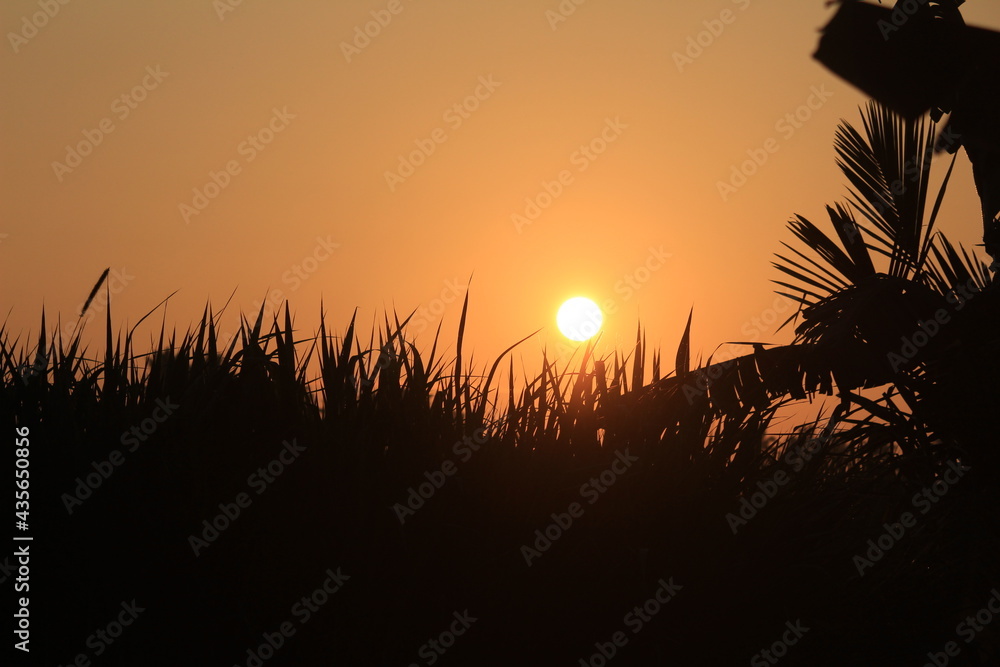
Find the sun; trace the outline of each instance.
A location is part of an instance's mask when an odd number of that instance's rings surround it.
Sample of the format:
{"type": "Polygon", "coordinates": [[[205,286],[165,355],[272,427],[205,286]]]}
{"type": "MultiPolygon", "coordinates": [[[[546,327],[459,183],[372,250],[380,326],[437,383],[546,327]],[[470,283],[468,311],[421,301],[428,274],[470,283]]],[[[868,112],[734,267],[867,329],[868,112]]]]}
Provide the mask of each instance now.
{"type": "Polygon", "coordinates": [[[595,302],[585,297],[573,297],[564,302],[559,309],[556,318],[559,329],[568,339],[580,342],[588,340],[598,333],[603,322],[603,315],[601,310],[595,302]]]}

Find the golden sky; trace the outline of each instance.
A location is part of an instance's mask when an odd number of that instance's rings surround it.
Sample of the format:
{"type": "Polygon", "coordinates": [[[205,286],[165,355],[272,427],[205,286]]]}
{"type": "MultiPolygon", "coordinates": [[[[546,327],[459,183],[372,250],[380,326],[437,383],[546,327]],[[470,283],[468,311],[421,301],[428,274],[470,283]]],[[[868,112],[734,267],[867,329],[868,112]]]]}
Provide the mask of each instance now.
{"type": "MultiPolygon", "coordinates": [[[[796,212],[820,222],[826,205],[845,197],[844,181],[835,165],[832,142],[839,119],[857,122],[862,96],[811,59],[820,29],[835,11],[822,2],[591,0],[444,1],[193,0],[115,1],[6,0],[0,7],[6,42],[0,64],[4,87],[0,244],[0,303],[11,335],[37,335],[40,310],[70,321],[104,267],[112,267],[114,322],[132,324],[174,290],[165,321],[186,330],[209,300],[218,309],[236,288],[233,309],[255,310],[267,294],[275,305],[288,298],[305,335],[314,331],[322,297],[334,331],[342,332],[356,306],[364,330],[387,309],[403,316],[418,308],[409,332],[426,348],[440,320],[451,351],[466,286],[472,275],[467,340],[481,366],[537,327],[546,329],[515,357],[529,367],[560,340],[553,319],[563,299],[585,294],[607,307],[603,350],[629,348],[638,319],[671,360],[690,308],[694,305],[693,353],[708,356],[720,342],[788,340],[773,334],[772,254],[790,237],[783,225],[796,212]],[[734,170],[755,157],[749,177],[734,181],[734,170]]],[[[968,161],[961,155],[940,225],[954,241],[980,243],[981,224],[968,161]]],[[[967,23],[1000,29],[1000,5],[974,0],[962,7],[967,23]]]]}

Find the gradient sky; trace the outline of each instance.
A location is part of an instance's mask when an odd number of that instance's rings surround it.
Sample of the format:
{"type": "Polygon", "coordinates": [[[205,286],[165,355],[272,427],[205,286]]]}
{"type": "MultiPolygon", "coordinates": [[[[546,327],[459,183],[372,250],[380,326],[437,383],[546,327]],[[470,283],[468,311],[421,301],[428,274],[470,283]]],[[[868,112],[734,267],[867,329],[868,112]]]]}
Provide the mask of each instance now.
{"type": "MultiPolygon", "coordinates": [[[[693,352],[707,356],[724,340],[787,341],[754,323],[774,305],[772,255],[790,236],[783,227],[793,213],[823,221],[825,205],[844,198],[845,182],[835,165],[832,142],[839,119],[855,122],[865,98],[812,60],[820,29],[835,11],[822,2],[587,0],[450,1],[162,0],[152,2],[7,0],[0,8],[6,43],[0,65],[4,86],[0,245],[0,301],[10,334],[37,336],[40,310],[71,320],[104,267],[113,267],[113,321],[132,324],[174,290],[165,321],[186,330],[208,302],[219,308],[235,288],[234,306],[250,312],[271,291],[273,304],[289,298],[304,336],[314,332],[322,297],[334,331],[342,332],[356,306],[364,332],[385,310],[416,314],[410,336],[427,348],[439,320],[451,355],[466,282],[472,277],[468,342],[480,367],[536,328],[546,328],[514,357],[530,368],[561,339],[553,326],[557,308],[568,296],[585,295],[614,308],[607,318],[602,350],[629,349],[638,319],[671,360],[690,307],[694,306],[693,352]],[[770,140],[766,161],[736,191],[720,194],[719,183],[770,140]],[[536,216],[530,200],[546,206],[536,216]]],[[[979,206],[963,153],[939,225],[955,242],[980,243],[979,206]]],[[[962,7],[967,23],[999,29],[1000,5],[974,0],[962,7]]]]}

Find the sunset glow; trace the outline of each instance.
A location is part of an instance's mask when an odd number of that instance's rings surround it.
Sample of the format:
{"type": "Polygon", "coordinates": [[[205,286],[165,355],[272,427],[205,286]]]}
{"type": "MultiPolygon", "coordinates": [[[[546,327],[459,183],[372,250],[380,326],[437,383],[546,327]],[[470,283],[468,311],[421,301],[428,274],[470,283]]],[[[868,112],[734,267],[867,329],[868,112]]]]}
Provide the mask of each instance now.
{"type": "Polygon", "coordinates": [[[317,0],[4,0],[0,171],[0,423],[8,452],[8,545],[1,568],[18,594],[6,628],[25,664],[118,665],[654,665],[846,665],[995,664],[1000,635],[1000,515],[996,511],[1000,415],[1000,3],[995,0],[612,1],[317,0]]]}
{"type": "Polygon", "coordinates": [[[556,318],[558,327],[561,333],[572,341],[585,341],[593,337],[600,331],[603,320],[602,311],[594,301],[585,297],[574,297],[563,303],[558,312],[556,318]]]}

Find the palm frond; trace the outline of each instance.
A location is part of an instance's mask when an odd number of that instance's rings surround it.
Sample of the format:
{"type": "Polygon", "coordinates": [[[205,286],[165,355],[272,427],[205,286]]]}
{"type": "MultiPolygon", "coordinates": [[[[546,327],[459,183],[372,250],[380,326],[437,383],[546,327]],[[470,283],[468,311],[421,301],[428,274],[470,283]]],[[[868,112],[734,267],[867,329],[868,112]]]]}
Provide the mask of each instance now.
{"type": "MultiPolygon", "coordinates": [[[[890,260],[886,273],[895,277],[907,277],[921,271],[922,249],[931,227],[924,221],[935,138],[935,126],[923,119],[910,120],[873,101],[862,114],[864,136],[848,123],[842,123],[837,131],[834,144],[838,165],[852,186],[851,202],[873,228],[872,241],[885,245],[890,260]]],[[[942,187],[938,200],[947,184],[947,179],[942,187]]]]}

